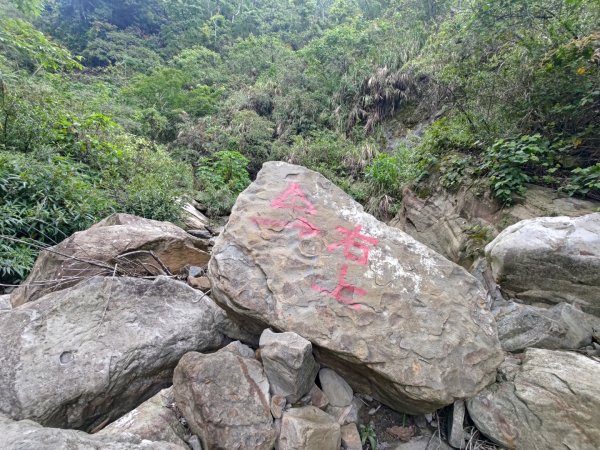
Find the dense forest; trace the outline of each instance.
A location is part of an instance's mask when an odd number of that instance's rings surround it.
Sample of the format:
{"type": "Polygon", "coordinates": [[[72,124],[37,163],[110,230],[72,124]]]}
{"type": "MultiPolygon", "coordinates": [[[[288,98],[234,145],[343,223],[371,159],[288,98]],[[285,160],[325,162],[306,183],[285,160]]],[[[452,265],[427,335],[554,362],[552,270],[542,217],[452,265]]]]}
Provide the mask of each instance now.
{"type": "Polygon", "coordinates": [[[225,215],[266,160],[285,160],[322,172],[380,218],[392,218],[401,202],[403,187],[432,181],[452,191],[466,180],[479,180],[503,205],[518,201],[530,183],[548,186],[572,195],[600,198],[600,2],[596,0],[0,0],[0,283],[17,283],[27,274],[39,249],[57,242],[117,210],[160,220],[179,221],[181,199],[194,198],[214,217],[225,215]]]}

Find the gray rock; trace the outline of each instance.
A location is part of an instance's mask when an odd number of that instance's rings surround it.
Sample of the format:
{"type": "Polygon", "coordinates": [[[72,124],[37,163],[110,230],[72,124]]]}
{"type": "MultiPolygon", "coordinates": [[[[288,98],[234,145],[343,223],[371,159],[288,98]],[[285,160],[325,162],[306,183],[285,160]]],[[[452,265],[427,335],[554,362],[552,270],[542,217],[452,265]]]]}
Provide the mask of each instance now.
{"type": "Polygon", "coordinates": [[[282,417],[283,411],[286,405],[286,398],[282,396],[278,395],[273,395],[271,399],[271,406],[270,408],[272,416],[276,419],[280,419],[282,417]]]}
{"type": "Polygon", "coordinates": [[[358,429],[355,423],[351,423],[345,425],[341,427],[341,442],[343,450],[363,450],[361,439],[358,429]]]}
{"type": "Polygon", "coordinates": [[[537,349],[528,349],[525,353],[522,365],[506,372],[505,379],[489,387],[467,402],[468,411],[473,421],[481,432],[500,445],[509,449],[547,450],[568,448],[577,449],[596,449],[600,439],[600,362],[575,353],[537,349]]]}
{"type": "Polygon", "coordinates": [[[0,412],[16,420],[31,419],[44,425],[88,430],[107,420],[113,420],[133,409],[161,387],[170,383],[173,370],[181,356],[192,350],[211,350],[220,346],[225,338],[217,329],[225,314],[211,300],[183,283],[166,278],[150,281],[132,278],[93,278],[84,283],[49,295],[0,315],[0,360],[4,362],[0,367],[0,412]]]}
{"type": "Polygon", "coordinates": [[[281,429],[278,444],[279,450],[339,450],[341,445],[341,432],[340,425],[327,414],[318,408],[311,406],[306,406],[299,408],[294,408],[289,410],[284,413],[281,424],[281,429]]]}
{"type": "Polygon", "coordinates": [[[439,436],[433,436],[424,435],[415,437],[408,442],[400,444],[393,448],[393,450],[453,450],[450,446],[439,438],[439,436]]]}
{"type": "Polygon", "coordinates": [[[385,225],[366,213],[359,204],[321,175],[301,167],[278,162],[265,163],[255,182],[239,196],[226,228],[217,240],[209,266],[213,298],[227,310],[229,317],[254,329],[257,335],[267,326],[296,333],[311,341],[318,361],[339,372],[357,392],[368,393],[395,409],[414,414],[429,412],[475,394],[494,380],[495,370],[503,359],[493,317],[487,308],[485,294],[480,285],[470,274],[400,231],[385,225]]]}
{"type": "Polygon", "coordinates": [[[16,306],[35,300],[51,292],[58,291],[75,285],[84,280],[94,276],[109,276],[113,274],[134,276],[147,275],[165,275],[162,263],[172,274],[177,274],[189,265],[205,266],[209,259],[208,248],[202,240],[195,238],[171,223],[151,220],[127,214],[113,214],[87,230],[75,233],[64,241],[41,252],[30,274],[23,284],[11,294],[11,303],[16,306]]]}
{"type": "Polygon", "coordinates": [[[2,450],[51,450],[66,449],[89,450],[188,450],[187,446],[182,446],[167,442],[155,442],[141,439],[133,435],[120,434],[92,435],[80,431],[51,428],[46,428],[30,420],[13,421],[0,413],[0,443],[2,450]]]}
{"type": "Polygon", "coordinates": [[[225,348],[213,354],[189,353],[182,358],[175,371],[173,381],[177,404],[193,433],[199,437],[204,449],[239,450],[245,449],[272,450],[276,437],[275,429],[270,411],[269,384],[260,363],[255,359],[241,356],[235,351],[230,351],[225,348]]]}
{"type": "Polygon", "coordinates": [[[455,402],[452,408],[452,412],[448,417],[448,441],[451,446],[458,449],[461,449],[465,447],[464,419],[466,410],[464,401],[460,400],[455,402]]]}
{"type": "Polygon", "coordinates": [[[333,370],[329,368],[324,368],[319,371],[319,380],[323,391],[327,397],[331,406],[341,407],[345,407],[350,405],[353,399],[353,390],[344,379],[333,370]]]}
{"type": "Polygon", "coordinates": [[[311,405],[323,410],[329,405],[329,401],[327,397],[323,391],[314,383],[309,393],[310,397],[310,403],[311,405]]]}
{"type": "Polygon", "coordinates": [[[586,312],[600,316],[600,226],[600,212],[572,219],[567,217],[544,217],[520,222],[506,229],[486,247],[486,255],[496,279],[502,290],[508,295],[530,304],[537,303],[554,304],[565,302],[578,305],[586,312]]]}
{"type": "Polygon", "coordinates": [[[363,406],[363,402],[357,397],[353,397],[353,398],[349,406],[340,407],[329,405],[325,408],[326,412],[342,425],[350,423],[358,423],[360,410],[363,406]]]}
{"type": "Polygon", "coordinates": [[[274,333],[269,329],[265,329],[260,338],[260,344],[261,356],[265,372],[269,380],[272,394],[284,396],[289,403],[295,403],[311,389],[319,369],[312,353],[312,343],[295,333],[290,332],[282,333],[274,333]]]}
{"type": "Polygon", "coordinates": [[[522,220],[545,216],[563,216],[576,217],[594,212],[600,207],[600,203],[567,196],[552,189],[528,184],[526,194],[522,200],[510,207],[506,207],[498,203],[492,196],[486,186],[482,186],[480,181],[464,180],[460,189],[456,192],[451,192],[441,187],[438,180],[432,179],[432,186],[433,193],[425,198],[407,188],[403,190],[402,208],[397,217],[390,223],[451,260],[467,267],[482,251],[486,244],[505,228],[522,220]]]}
{"type": "Polygon", "coordinates": [[[570,304],[564,303],[548,308],[544,308],[520,304],[513,302],[509,302],[492,310],[497,322],[499,339],[505,351],[514,352],[523,350],[530,347],[549,349],[577,349],[589,345],[592,341],[593,330],[595,326],[600,327],[600,318],[585,313],[570,304]]]}
{"type": "Polygon", "coordinates": [[[121,435],[131,435],[143,440],[169,442],[185,448],[187,439],[189,438],[188,433],[180,422],[180,418],[176,412],[174,394],[172,388],[168,388],[163,390],[156,395],[125,415],[109,425],[96,435],[112,435],[116,434],[121,435]]]}
{"type": "Polygon", "coordinates": [[[12,309],[12,306],[10,298],[11,298],[10,294],[6,294],[4,295],[0,295],[0,313],[7,311],[12,309]]]}

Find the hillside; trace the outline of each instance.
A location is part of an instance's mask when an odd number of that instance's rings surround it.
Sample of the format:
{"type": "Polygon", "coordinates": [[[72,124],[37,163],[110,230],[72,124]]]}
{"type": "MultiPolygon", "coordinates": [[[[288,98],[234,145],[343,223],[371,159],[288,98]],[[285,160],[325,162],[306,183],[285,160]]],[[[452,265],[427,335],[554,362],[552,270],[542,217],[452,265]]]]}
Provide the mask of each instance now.
{"type": "Polygon", "coordinates": [[[128,212],[152,219],[180,221],[179,199],[195,199],[210,217],[227,215],[238,194],[250,184],[265,161],[282,160],[321,172],[382,220],[392,219],[401,208],[405,186],[424,199],[440,187],[453,193],[474,180],[500,207],[521,202],[530,183],[579,197],[600,200],[600,4],[594,0],[397,0],[332,0],[283,1],[267,0],[122,0],[0,0],[0,284],[13,285],[26,277],[40,248],[56,243],[113,212],[128,212]]]}

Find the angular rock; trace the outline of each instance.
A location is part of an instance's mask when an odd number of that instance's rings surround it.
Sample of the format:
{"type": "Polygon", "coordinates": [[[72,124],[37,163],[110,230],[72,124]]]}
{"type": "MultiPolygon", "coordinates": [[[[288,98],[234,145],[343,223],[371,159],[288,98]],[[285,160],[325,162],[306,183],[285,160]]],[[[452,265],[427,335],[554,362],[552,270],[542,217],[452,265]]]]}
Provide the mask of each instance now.
{"type": "Polygon", "coordinates": [[[290,332],[284,333],[274,333],[269,329],[265,329],[260,338],[259,342],[264,370],[269,380],[272,394],[284,396],[289,403],[295,403],[311,389],[319,369],[312,353],[312,343],[295,333],[290,332]]]}
{"type": "Polygon", "coordinates": [[[343,450],[364,450],[361,442],[361,438],[355,423],[351,423],[341,427],[341,442],[343,450]]]}
{"type": "Polygon", "coordinates": [[[467,403],[469,414],[479,430],[495,442],[509,449],[549,450],[570,448],[575,449],[595,449],[600,441],[600,362],[575,353],[537,349],[527,349],[521,367],[512,367],[504,372],[504,380],[487,388],[467,403]]]}
{"type": "Polygon", "coordinates": [[[143,440],[168,442],[186,448],[186,440],[189,434],[185,429],[180,421],[180,418],[176,412],[174,394],[172,388],[168,388],[163,390],[150,399],[145,402],[134,410],[109,425],[96,435],[131,435],[143,440]]]}
{"type": "Polygon", "coordinates": [[[344,379],[333,370],[329,368],[324,368],[319,371],[319,380],[323,391],[327,397],[331,406],[340,407],[345,407],[350,405],[353,399],[353,390],[344,379]]]}
{"type": "Polygon", "coordinates": [[[77,232],[62,242],[41,252],[29,276],[24,283],[11,294],[11,303],[16,306],[35,300],[48,293],[64,289],[93,276],[108,276],[114,273],[131,276],[165,274],[161,262],[173,275],[179,272],[187,265],[205,266],[209,259],[206,244],[171,223],[155,221],[126,214],[113,214],[85,231],[77,232]]]}
{"type": "Polygon", "coordinates": [[[340,407],[329,405],[324,410],[335,419],[341,425],[352,423],[358,423],[360,410],[363,405],[362,401],[358,397],[354,397],[349,405],[344,407],[340,407]]]}
{"type": "Polygon", "coordinates": [[[452,412],[448,417],[448,441],[451,446],[458,449],[461,449],[465,447],[464,418],[466,410],[464,401],[460,400],[455,402],[452,408],[452,412]]]}
{"type": "Polygon", "coordinates": [[[271,399],[271,406],[270,408],[272,416],[276,419],[280,419],[282,417],[283,411],[286,405],[286,398],[282,396],[278,395],[273,395],[271,399]]]}
{"type": "Polygon", "coordinates": [[[188,450],[187,446],[176,445],[170,442],[157,442],[141,439],[133,435],[121,434],[92,435],[79,431],[54,428],[46,428],[30,420],[13,421],[0,413],[0,442],[2,450],[49,450],[66,449],[89,450],[188,450]]]}
{"type": "Polygon", "coordinates": [[[211,350],[220,346],[225,338],[217,328],[224,319],[224,313],[210,299],[181,282],[161,277],[153,281],[130,278],[102,278],[96,277],[74,287],[54,293],[0,315],[0,361],[0,411],[13,419],[32,419],[44,425],[89,430],[106,421],[114,420],[137,406],[161,387],[170,383],[174,367],[183,355],[192,350],[211,350]]]}
{"type": "Polygon", "coordinates": [[[10,294],[6,294],[4,295],[0,295],[0,313],[12,309],[12,306],[10,298],[10,294]]]}
{"type": "Polygon", "coordinates": [[[544,217],[520,222],[506,229],[486,247],[486,255],[497,282],[505,293],[526,303],[537,303],[555,304],[565,302],[580,306],[583,311],[600,316],[600,226],[600,213],[595,213],[576,218],[560,217],[544,217]]]}
{"type": "Polygon", "coordinates": [[[341,443],[341,434],[340,425],[327,414],[318,408],[311,406],[291,409],[285,412],[282,419],[278,445],[279,450],[339,450],[341,443]]]}
{"type": "Polygon", "coordinates": [[[393,408],[414,414],[432,411],[457,399],[472,396],[492,381],[502,356],[493,318],[486,307],[485,295],[480,285],[470,274],[400,231],[377,221],[342,191],[316,172],[284,163],[271,162],[264,165],[255,182],[239,196],[227,226],[217,240],[209,268],[214,297],[234,319],[249,326],[258,334],[267,326],[284,331],[292,331],[310,340],[320,362],[338,371],[357,391],[370,393],[393,408]]]}
{"type": "Polygon", "coordinates": [[[310,397],[310,401],[311,405],[323,410],[329,405],[329,401],[327,397],[321,389],[314,383],[309,393],[310,397]]]}
{"type": "Polygon", "coordinates": [[[195,278],[191,277],[188,277],[188,282],[191,286],[204,292],[206,292],[211,289],[210,281],[207,276],[202,276],[200,277],[195,278]]]}
{"type": "Polygon", "coordinates": [[[275,430],[270,410],[269,384],[261,366],[257,360],[240,356],[237,351],[228,351],[227,347],[213,354],[189,353],[182,358],[175,371],[173,381],[177,404],[194,434],[198,435],[204,449],[240,450],[244,449],[271,450],[276,438],[275,430]]]}
{"type": "Polygon", "coordinates": [[[589,345],[592,341],[593,330],[595,326],[600,327],[600,318],[585,313],[570,304],[564,303],[548,308],[542,308],[528,305],[524,305],[513,302],[509,302],[504,305],[496,308],[493,311],[497,323],[499,339],[505,351],[514,352],[523,350],[530,347],[549,349],[577,349],[589,345]]]}

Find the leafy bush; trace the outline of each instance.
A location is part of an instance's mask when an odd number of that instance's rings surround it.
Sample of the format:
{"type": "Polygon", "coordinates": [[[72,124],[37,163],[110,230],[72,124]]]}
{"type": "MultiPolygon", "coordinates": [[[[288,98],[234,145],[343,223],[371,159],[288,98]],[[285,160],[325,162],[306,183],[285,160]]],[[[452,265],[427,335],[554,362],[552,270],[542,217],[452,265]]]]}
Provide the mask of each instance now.
{"type": "Polygon", "coordinates": [[[531,174],[540,168],[547,164],[549,153],[549,144],[538,134],[532,136],[526,135],[514,140],[499,139],[485,152],[483,168],[489,171],[488,176],[491,189],[497,198],[504,204],[512,204],[514,194],[523,195],[526,190],[525,184],[531,181],[531,174]]]}
{"type": "Polygon", "coordinates": [[[247,168],[250,161],[240,153],[236,151],[221,151],[215,153],[210,157],[205,157],[200,159],[197,175],[200,183],[200,192],[197,196],[198,201],[205,205],[209,216],[221,216],[229,213],[234,204],[237,197],[250,183],[249,174],[247,168]]]}
{"type": "Polygon", "coordinates": [[[572,171],[572,175],[565,189],[570,195],[579,195],[588,196],[600,200],[600,162],[592,166],[585,168],[577,168],[572,171]]]}

